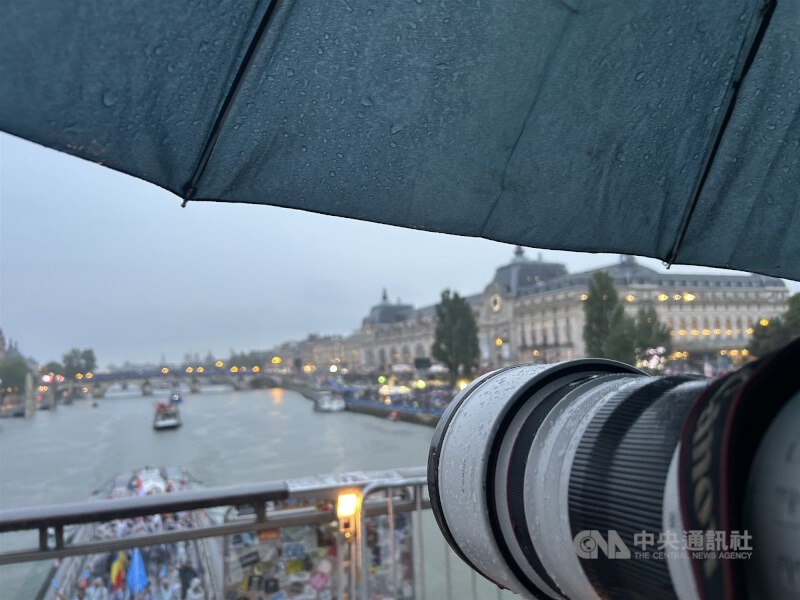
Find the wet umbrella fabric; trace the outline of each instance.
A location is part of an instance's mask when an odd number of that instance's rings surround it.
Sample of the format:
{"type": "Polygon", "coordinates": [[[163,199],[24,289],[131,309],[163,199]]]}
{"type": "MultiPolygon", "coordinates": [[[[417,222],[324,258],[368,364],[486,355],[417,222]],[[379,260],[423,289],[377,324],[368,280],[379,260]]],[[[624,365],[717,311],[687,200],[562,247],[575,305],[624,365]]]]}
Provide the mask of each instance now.
{"type": "Polygon", "coordinates": [[[259,203],[546,248],[616,252],[800,278],[800,95],[800,3],[745,0],[619,3],[578,0],[469,2],[257,1],[107,3],[100,0],[38,0],[5,4],[0,37],[0,129],[145,179],[185,199],[259,203]]]}

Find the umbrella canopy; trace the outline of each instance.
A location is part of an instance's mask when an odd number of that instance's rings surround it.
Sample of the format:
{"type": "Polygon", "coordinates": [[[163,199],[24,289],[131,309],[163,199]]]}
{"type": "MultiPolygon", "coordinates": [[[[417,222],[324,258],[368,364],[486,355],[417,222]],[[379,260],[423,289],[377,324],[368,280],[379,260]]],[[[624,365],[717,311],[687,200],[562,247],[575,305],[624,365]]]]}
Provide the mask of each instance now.
{"type": "Polygon", "coordinates": [[[800,134],[800,1],[731,0],[614,2],[575,0],[426,0],[387,2],[353,0],[112,2],[100,0],[32,0],[5,3],[0,31],[0,129],[150,181],[188,200],[259,203],[544,248],[637,254],[679,263],[726,267],[800,279],[800,134]]]}

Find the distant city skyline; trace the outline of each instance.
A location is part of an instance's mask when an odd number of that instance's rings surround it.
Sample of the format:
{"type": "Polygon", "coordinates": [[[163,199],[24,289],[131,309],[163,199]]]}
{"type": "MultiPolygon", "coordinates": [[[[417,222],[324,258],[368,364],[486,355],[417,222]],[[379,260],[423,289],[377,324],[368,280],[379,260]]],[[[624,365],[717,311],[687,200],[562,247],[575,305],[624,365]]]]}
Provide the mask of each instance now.
{"type": "MultiPolygon", "coordinates": [[[[446,287],[464,295],[479,294],[493,277],[495,269],[511,260],[515,246],[491,241],[418,231],[272,207],[192,202],[183,210],[177,197],[152,185],[112,170],[0,133],[0,325],[7,339],[17,340],[22,353],[41,362],[58,359],[72,348],[92,348],[102,369],[112,363],[180,362],[186,353],[224,357],[235,351],[267,350],[285,341],[305,339],[309,334],[347,335],[357,328],[386,287],[391,301],[401,300],[419,307],[435,304],[446,287]]],[[[615,264],[617,255],[526,249],[526,257],[564,263],[571,273],[615,264]]],[[[726,272],[715,269],[674,266],[672,272],[726,272]]],[[[642,264],[662,271],[659,260],[637,258],[642,264]]],[[[788,286],[793,293],[800,289],[796,281],[788,286]]]]}

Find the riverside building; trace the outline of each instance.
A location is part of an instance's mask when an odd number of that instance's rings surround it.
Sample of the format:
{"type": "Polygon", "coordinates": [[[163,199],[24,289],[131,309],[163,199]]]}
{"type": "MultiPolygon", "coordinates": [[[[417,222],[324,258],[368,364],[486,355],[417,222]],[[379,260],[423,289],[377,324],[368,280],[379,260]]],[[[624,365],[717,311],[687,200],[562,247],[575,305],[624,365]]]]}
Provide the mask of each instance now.
{"type": "MultiPolygon", "coordinates": [[[[782,280],[757,274],[724,275],[661,273],[637,263],[633,257],[623,255],[617,263],[603,268],[572,274],[561,264],[526,258],[523,248],[517,247],[511,262],[498,268],[493,279],[481,293],[465,297],[472,307],[478,324],[481,368],[494,368],[522,362],[553,362],[586,357],[583,335],[584,318],[583,303],[587,299],[588,283],[595,271],[606,271],[613,279],[620,301],[631,316],[635,316],[641,306],[653,305],[660,321],[670,330],[674,358],[678,368],[719,372],[747,358],[747,346],[754,330],[787,310],[788,290],[782,280]]],[[[346,337],[325,341],[325,360],[357,371],[402,371],[431,359],[435,325],[435,305],[415,309],[412,305],[390,302],[385,289],[380,303],[373,306],[359,328],[346,337]]]]}

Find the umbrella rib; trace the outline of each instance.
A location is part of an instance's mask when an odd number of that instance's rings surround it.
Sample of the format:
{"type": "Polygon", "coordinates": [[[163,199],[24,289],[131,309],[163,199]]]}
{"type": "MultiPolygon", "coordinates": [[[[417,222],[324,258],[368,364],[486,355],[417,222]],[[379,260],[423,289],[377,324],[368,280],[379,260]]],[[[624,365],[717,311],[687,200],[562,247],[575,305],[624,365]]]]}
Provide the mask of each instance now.
{"type": "MultiPolygon", "coordinates": [[[[505,189],[509,166],[530,120],[535,108],[539,101],[541,93],[545,86],[543,84],[538,87],[530,104],[526,115],[522,123],[518,134],[507,156],[500,183],[500,189],[485,217],[481,225],[478,236],[485,237],[485,232],[489,222],[500,201],[505,189]]],[[[554,60],[560,50],[560,46],[555,46],[551,50],[546,60],[542,79],[546,81],[550,74],[554,60]]],[[[572,21],[568,17],[562,26],[559,35],[562,40],[566,31],[571,25],[572,21]]],[[[566,3],[562,2],[563,6],[568,9],[570,13],[577,14],[577,12],[566,3]]]]}
{"type": "Polygon", "coordinates": [[[181,206],[185,207],[188,201],[193,199],[197,184],[206,167],[228,115],[258,50],[272,21],[273,16],[280,0],[270,0],[267,8],[251,41],[223,102],[212,128],[189,183],[184,188],[183,201],[181,206]]]}
{"type": "Polygon", "coordinates": [[[703,163],[700,175],[695,185],[672,247],[664,261],[668,269],[675,262],[679,248],[684,238],[708,176],[730,120],[735,106],[741,84],[753,61],[765,34],[775,8],[776,0],[765,0],[759,11],[760,22],[747,49],[747,54],[726,94],[725,103],[725,110],[722,118],[717,125],[712,145],[703,163]]]}

